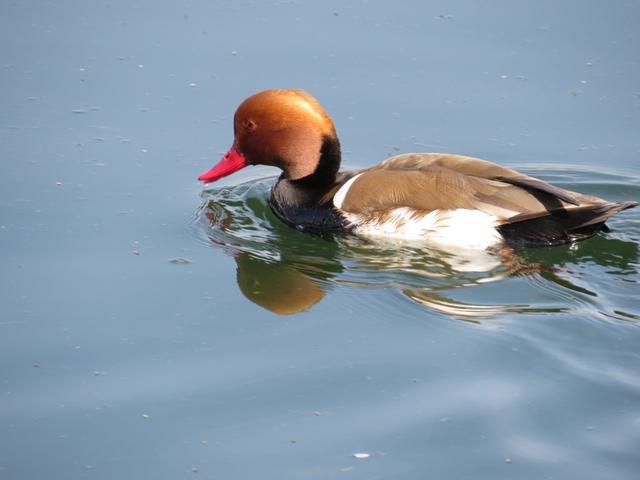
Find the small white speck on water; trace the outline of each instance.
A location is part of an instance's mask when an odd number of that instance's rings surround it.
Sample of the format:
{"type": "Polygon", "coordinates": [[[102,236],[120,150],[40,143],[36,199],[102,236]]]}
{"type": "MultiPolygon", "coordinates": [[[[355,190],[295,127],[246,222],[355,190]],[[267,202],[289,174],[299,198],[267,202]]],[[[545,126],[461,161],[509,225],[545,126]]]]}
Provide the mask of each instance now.
{"type": "Polygon", "coordinates": [[[141,255],[140,254],[140,251],[138,250],[133,250],[132,253],[137,256],[141,255]]]}
{"type": "Polygon", "coordinates": [[[138,66],[137,64],[138,68],[142,69],[143,67],[144,69],[144,65],[142,64],[138,64],[138,66]]]}
{"type": "Polygon", "coordinates": [[[61,181],[57,181],[56,184],[56,186],[63,186],[63,182],[61,181]]]}
{"type": "Polygon", "coordinates": [[[239,53],[238,52],[237,50],[231,50],[231,55],[235,56],[239,53]]]}
{"type": "Polygon", "coordinates": [[[321,416],[321,412],[317,411],[314,411],[313,414],[315,416],[321,416]]]}
{"type": "Polygon", "coordinates": [[[175,264],[188,264],[192,263],[191,260],[185,257],[174,257],[169,259],[169,262],[175,264]]]}
{"type": "Polygon", "coordinates": [[[586,64],[584,64],[588,67],[593,67],[593,63],[591,62],[586,62],[586,64]]]}
{"type": "Polygon", "coordinates": [[[151,418],[150,415],[146,414],[142,414],[142,418],[146,420],[149,420],[151,418]]]}
{"type": "Polygon", "coordinates": [[[362,460],[363,459],[367,459],[371,456],[369,453],[365,452],[357,452],[352,455],[354,458],[362,460]]]}
{"type": "Polygon", "coordinates": [[[585,84],[587,84],[587,80],[580,80],[580,83],[584,85],[585,84]]]}
{"type": "Polygon", "coordinates": [[[502,74],[501,76],[500,74],[500,79],[508,79],[508,75],[504,74],[502,74]]]}
{"type": "Polygon", "coordinates": [[[508,457],[504,459],[504,462],[508,464],[511,464],[512,463],[512,459],[508,457]]]}
{"type": "Polygon", "coordinates": [[[192,88],[198,87],[197,86],[197,84],[195,83],[191,83],[188,85],[192,88]]]}
{"type": "Polygon", "coordinates": [[[199,473],[199,469],[197,467],[193,467],[191,470],[191,472],[195,474],[199,473]]]}

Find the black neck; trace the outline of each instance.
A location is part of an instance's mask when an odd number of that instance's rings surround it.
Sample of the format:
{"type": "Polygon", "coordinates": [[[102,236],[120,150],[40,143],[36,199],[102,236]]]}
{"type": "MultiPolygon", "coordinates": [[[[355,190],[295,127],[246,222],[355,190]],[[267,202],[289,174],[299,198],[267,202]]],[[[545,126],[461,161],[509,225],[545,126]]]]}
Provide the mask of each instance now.
{"type": "Polygon", "coordinates": [[[305,230],[336,230],[343,229],[343,222],[340,216],[334,212],[330,202],[321,204],[320,200],[335,184],[340,164],[340,145],[338,139],[325,137],[322,144],[319,163],[314,172],[308,176],[295,180],[287,179],[283,173],[272,189],[270,199],[272,209],[284,222],[305,230]]]}
{"type": "Polygon", "coordinates": [[[318,190],[327,189],[335,183],[337,174],[339,170],[341,161],[341,152],[339,140],[335,137],[324,136],[320,151],[320,158],[317,167],[313,173],[297,180],[289,180],[292,184],[298,187],[311,190],[318,190]]]}

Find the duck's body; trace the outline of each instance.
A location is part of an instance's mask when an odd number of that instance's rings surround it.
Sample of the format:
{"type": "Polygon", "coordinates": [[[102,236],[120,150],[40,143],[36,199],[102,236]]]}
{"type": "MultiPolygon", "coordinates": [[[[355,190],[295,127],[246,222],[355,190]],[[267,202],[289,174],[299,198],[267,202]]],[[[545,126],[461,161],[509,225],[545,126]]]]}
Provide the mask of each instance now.
{"type": "Polygon", "coordinates": [[[340,146],[332,121],[313,97],[301,90],[267,90],[248,98],[238,109],[234,118],[235,138],[233,147],[216,166],[198,178],[204,182],[214,181],[250,164],[276,165],[284,171],[271,191],[270,206],[279,218],[298,229],[314,232],[348,232],[370,237],[381,236],[425,241],[458,247],[486,248],[506,243],[534,246],[562,244],[588,238],[604,228],[606,219],[622,210],[636,206],[637,202],[612,203],[602,199],[561,189],[540,180],[477,158],[449,154],[427,153],[397,155],[370,169],[340,173],[340,146]]]}

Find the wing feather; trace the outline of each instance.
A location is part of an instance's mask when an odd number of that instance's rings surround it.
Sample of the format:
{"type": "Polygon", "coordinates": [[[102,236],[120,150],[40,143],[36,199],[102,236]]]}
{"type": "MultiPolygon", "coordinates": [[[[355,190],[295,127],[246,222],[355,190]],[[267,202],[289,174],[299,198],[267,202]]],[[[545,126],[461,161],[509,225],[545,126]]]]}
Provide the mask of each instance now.
{"type": "Polygon", "coordinates": [[[405,154],[387,159],[378,166],[365,171],[353,182],[341,204],[341,209],[348,212],[369,214],[399,207],[407,207],[426,212],[437,210],[470,209],[482,211],[494,215],[500,223],[509,223],[511,219],[532,218],[548,215],[552,212],[586,206],[608,204],[604,200],[555,187],[543,181],[481,159],[458,155],[430,153],[420,154],[405,154]]]}

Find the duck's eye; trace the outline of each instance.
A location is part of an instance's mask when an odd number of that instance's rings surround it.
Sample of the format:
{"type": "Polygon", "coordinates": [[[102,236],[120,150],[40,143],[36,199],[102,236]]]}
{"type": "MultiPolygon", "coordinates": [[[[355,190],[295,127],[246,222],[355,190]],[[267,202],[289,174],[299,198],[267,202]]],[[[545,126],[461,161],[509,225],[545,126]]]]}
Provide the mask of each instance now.
{"type": "Polygon", "coordinates": [[[248,132],[252,132],[256,130],[257,126],[257,124],[252,120],[248,119],[244,121],[244,126],[246,131],[248,132]]]}

